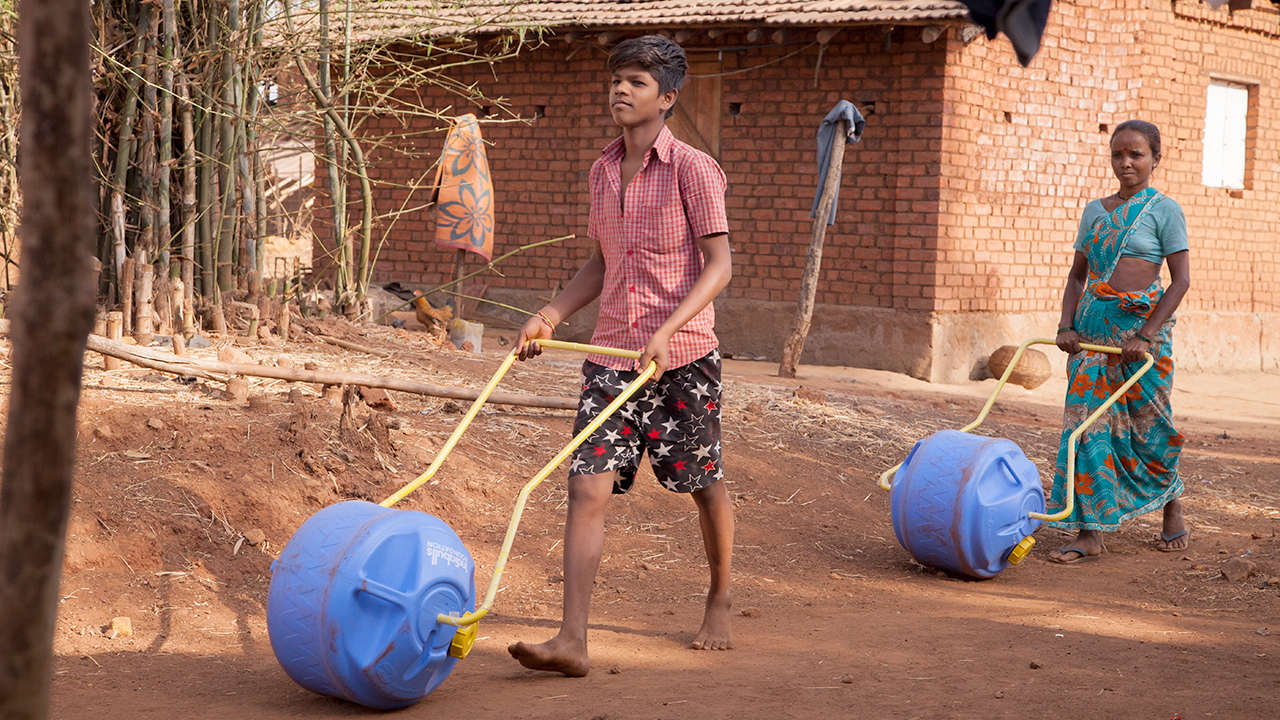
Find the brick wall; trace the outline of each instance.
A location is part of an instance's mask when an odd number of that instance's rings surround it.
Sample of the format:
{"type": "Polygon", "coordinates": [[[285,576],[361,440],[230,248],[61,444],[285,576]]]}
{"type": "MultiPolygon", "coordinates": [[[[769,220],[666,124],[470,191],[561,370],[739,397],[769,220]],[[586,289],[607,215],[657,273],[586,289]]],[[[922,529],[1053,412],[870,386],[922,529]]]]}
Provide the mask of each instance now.
{"type": "MultiPolygon", "coordinates": [[[[837,223],[827,231],[816,317],[804,361],[884,368],[949,382],[980,374],[986,354],[1001,344],[1053,330],[1080,212],[1089,201],[1115,191],[1107,144],[1114,126],[1133,117],[1154,121],[1164,132],[1164,158],[1153,182],[1187,210],[1194,284],[1183,306],[1179,346],[1202,367],[1233,366],[1229,351],[1205,351],[1245,338],[1264,367],[1280,366],[1280,335],[1280,317],[1277,182],[1280,178],[1280,33],[1272,10],[1215,11],[1186,0],[1065,0],[1055,3],[1041,51],[1028,69],[1018,65],[1006,39],[969,38],[953,25],[933,44],[924,44],[921,27],[843,29],[820,56],[811,31],[794,30],[783,44],[753,43],[736,31],[712,40],[703,33],[686,44],[692,58],[720,60],[722,76],[721,163],[729,178],[728,204],[735,277],[717,304],[722,346],[776,355],[787,333],[813,223],[808,211],[817,185],[814,136],[820,119],[840,98],[852,101],[868,116],[863,141],[847,149],[837,223]],[[1237,193],[1200,186],[1205,93],[1211,75],[1257,85],[1251,95],[1249,187],[1237,193]]],[[[497,254],[527,243],[573,233],[579,238],[512,257],[488,281],[491,293],[533,310],[552,287],[564,285],[588,255],[586,174],[602,147],[619,134],[606,111],[605,51],[592,42],[552,39],[549,45],[490,68],[456,71],[455,79],[510,102],[494,119],[530,119],[483,125],[495,187],[497,254]]],[[[432,181],[431,165],[443,142],[443,122],[372,116],[364,121],[380,213],[421,206],[427,191],[405,189],[432,181]],[[412,137],[377,143],[372,138],[406,132],[412,137]]],[[[387,238],[374,279],[429,287],[452,278],[454,252],[433,245],[431,213],[417,208],[376,229],[387,238]]],[[[451,115],[479,111],[475,104],[433,88],[419,88],[413,95],[451,115]]]]}
{"type": "MultiPolygon", "coordinates": [[[[816,185],[815,134],[822,117],[840,99],[849,99],[869,114],[863,141],[848,147],[837,224],[827,231],[819,303],[924,310],[931,309],[933,240],[937,233],[937,152],[940,148],[944,45],[923,46],[917,28],[888,34],[879,29],[846,30],[829,45],[818,68],[818,47],[807,37],[792,44],[761,46],[733,34],[719,38],[716,47],[741,48],[722,53],[723,88],[721,161],[730,182],[727,200],[736,275],[724,297],[794,303],[813,224],[809,211],[816,185]]],[[[497,254],[530,242],[573,233],[580,237],[558,246],[525,252],[502,263],[503,276],[489,279],[491,287],[545,290],[565,283],[590,253],[585,236],[588,209],[587,172],[603,147],[620,133],[607,114],[605,52],[592,43],[565,44],[554,39],[550,46],[480,72],[463,70],[454,74],[463,83],[476,82],[488,96],[510,98],[510,112],[533,121],[484,124],[495,188],[497,254]]],[[[407,201],[407,185],[431,181],[430,165],[443,143],[443,123],[422,121],[409,129],[416,137],[380,143],[371,139],[403,132],[400,121],[386,115],[362,121],[379,213],[422,204],[427,192],[419,190],[407,201]]],[[[378,228],[388,236],[374,278],[429,285],[447,280],[453,271],[453,252],[433,246],[431,212],[416,210],[378,228]]],[[[427,105],[477,113],[480,109],[434,88],[417,92],[427,105]]],[[[693,58],[721,54],[698,52],[698,41],[688,43],[693,58]]],[[[317,217],[321,228],[330,219],[322,208],[317,217]]]]}
{"type": "Polygon", "coordinates": [[[1280,309],[1276,244],[1280,207],[1273,200],[1280,174],[1280,112],[1275,93],[1280,84],[1280,46],[1275,13],[1212,11],[1199,3],[1178,2],[1176,14],[1167,4],[1075,0],[1055,4],[1044,46],[1030,68],[1019,67],[1004,40],[966,45],[952,32],[943,159],[947,177],[944,183],[938,309],[943,312],[1020,312],[1057,310],[1080,212],[1088,201],[1112,193],[1117,185],[1110,168],[1107,142],[1116,125],[1129,118],[1147,119],[1162,128],[1163,157],[1152,184],[1179,202],[1187,213],[1195,283],[1183,306],[1187,311],[1274,312],[1280,309]],[[1252,187],[1238,192],[1201,186],[1202,146],[1207,85],[1212,75],[1251,79],[1262,89],[1251,97],[1252,187]],[[1190,18],[1180,12],[1188,5],[1196,11],[1190,18]]]}

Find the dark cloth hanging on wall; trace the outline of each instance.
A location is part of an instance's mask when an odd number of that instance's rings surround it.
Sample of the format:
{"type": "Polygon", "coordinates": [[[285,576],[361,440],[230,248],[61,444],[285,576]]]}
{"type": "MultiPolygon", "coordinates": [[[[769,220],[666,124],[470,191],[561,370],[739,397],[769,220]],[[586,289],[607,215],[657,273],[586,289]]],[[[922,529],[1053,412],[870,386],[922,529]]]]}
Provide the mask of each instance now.
{"type": "MultiPolygon", "coordinates": [[[[847,128],[846,141],[855,143],[859,141],[866,123],[860,112],[848,100],[840,100],[821,122],[817,138],[818,152],[818,183],[811,211],[811,217],[816,217],[826,176],[830,163],[832,145],[839,121],[844,120],[847,128]]],[[[837,179],[836,188],[836,201],[832,203],[827,225],[834,225],[838,203],[839,183],[837,179]]]]}
{"type": "Polygon", "coordinates": [[[1050,12],[1051,0],[960,0],[969,10],[972,21],[985,29],[988,39],[993,39],[1000,33],[1004,33],[1009,39],[1021,64],[1026,67],[1038,51],[1050,12]]]}

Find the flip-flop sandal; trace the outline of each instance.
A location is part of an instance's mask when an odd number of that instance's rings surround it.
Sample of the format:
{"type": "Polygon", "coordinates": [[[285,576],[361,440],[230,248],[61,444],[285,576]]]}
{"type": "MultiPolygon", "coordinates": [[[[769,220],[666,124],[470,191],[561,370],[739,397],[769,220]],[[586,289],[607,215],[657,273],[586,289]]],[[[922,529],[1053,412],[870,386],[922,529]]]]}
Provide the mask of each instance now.
{"type": "Polygon", "coordinates": [[[1057,564],[1072,565],[1087,562],[1097,561],[1101,558],[1101,554],[1097,555],[1089,555],[1083,548],[1077,547],[1061,547],[1059,552],[1064,554],[1070,552],[1075,552],[1081,556],[1070,560],[1065,560],[1049,558],[1049,562],[1057,564]]]}
{"type": "Polygon", "coordinates": [[[1188,540],[1188,546],[1179,548],[1169,547],[1168,544],[1173,541],[1188,535],[1188,529],[1184,528],[1183,530],[1171,534],[1159,533],[1159,538],[1166,544],[1165,548],[1157,546],[1157,550],[1164,552],[1181,552],[1186,551],[1189,547],[1189,537],[1188,540]]]}

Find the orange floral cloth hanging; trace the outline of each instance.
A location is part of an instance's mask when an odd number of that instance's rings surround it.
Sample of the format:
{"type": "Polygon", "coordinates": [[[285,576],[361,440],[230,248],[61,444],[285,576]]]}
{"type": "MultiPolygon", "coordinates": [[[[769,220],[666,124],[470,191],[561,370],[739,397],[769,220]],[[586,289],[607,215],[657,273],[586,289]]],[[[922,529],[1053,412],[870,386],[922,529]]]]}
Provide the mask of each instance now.
{"type": "Polygon", "coordinates": [[[455,119],[453,127],[449,131],[437,170],[433,199],[436,204],[436,242],[441,245],[475,252],[490,260],[493,252],[494,232],[493,187],[485,149],[476,117],[470,113],[455,119]]]}

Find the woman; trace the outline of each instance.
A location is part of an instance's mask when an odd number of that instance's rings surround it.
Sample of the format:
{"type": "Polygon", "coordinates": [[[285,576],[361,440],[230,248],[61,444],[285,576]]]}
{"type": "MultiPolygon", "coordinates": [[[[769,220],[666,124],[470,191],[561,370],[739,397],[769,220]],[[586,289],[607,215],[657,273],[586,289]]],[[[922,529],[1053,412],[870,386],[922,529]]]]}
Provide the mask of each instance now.
{"type": "Polygon", "coordinates": [[[1156,364],[1080,437],[1075,466],[1075,507],[1070,517],[1053,525],[1080,531],[1075,539],[1048,555],[1051,561],[1069,565],[1098,558],[1105,551],[1102,532],[1115,531],[1123,520],[1163,507],[1163,526],[1157,546],[1162,552],[1186,549],[1188,538],[1179,497],[1182,491],[1177,466],[1183,437],[1173,426],[1170,398],[1173,371],[1171,337],[1174,313],[1189,288],[1189,258],[1185,218],[1179,205],[1150,186],[1150,177],[1162,157],[1159,129],[1149,122],[1130,120],[1119,125],[1111,137],[1111,164],[1120,186],[1116,194],[1091,202],[1084,211],[1075,245],[1076,250],[1064,293],[1061,320],[1055,344],[1071,355],[1063,435],[1049,508],[1064,508],[1068,436],[1120,386],[1140,369],[1148,351],[1156,364]],[[1121,355],[1082,351],[1081,342],[1122,347],[1121,355]],[[1159,275],[1162,261],[1169,266],[1170,287],[1162,290],[1159,275]]]}

